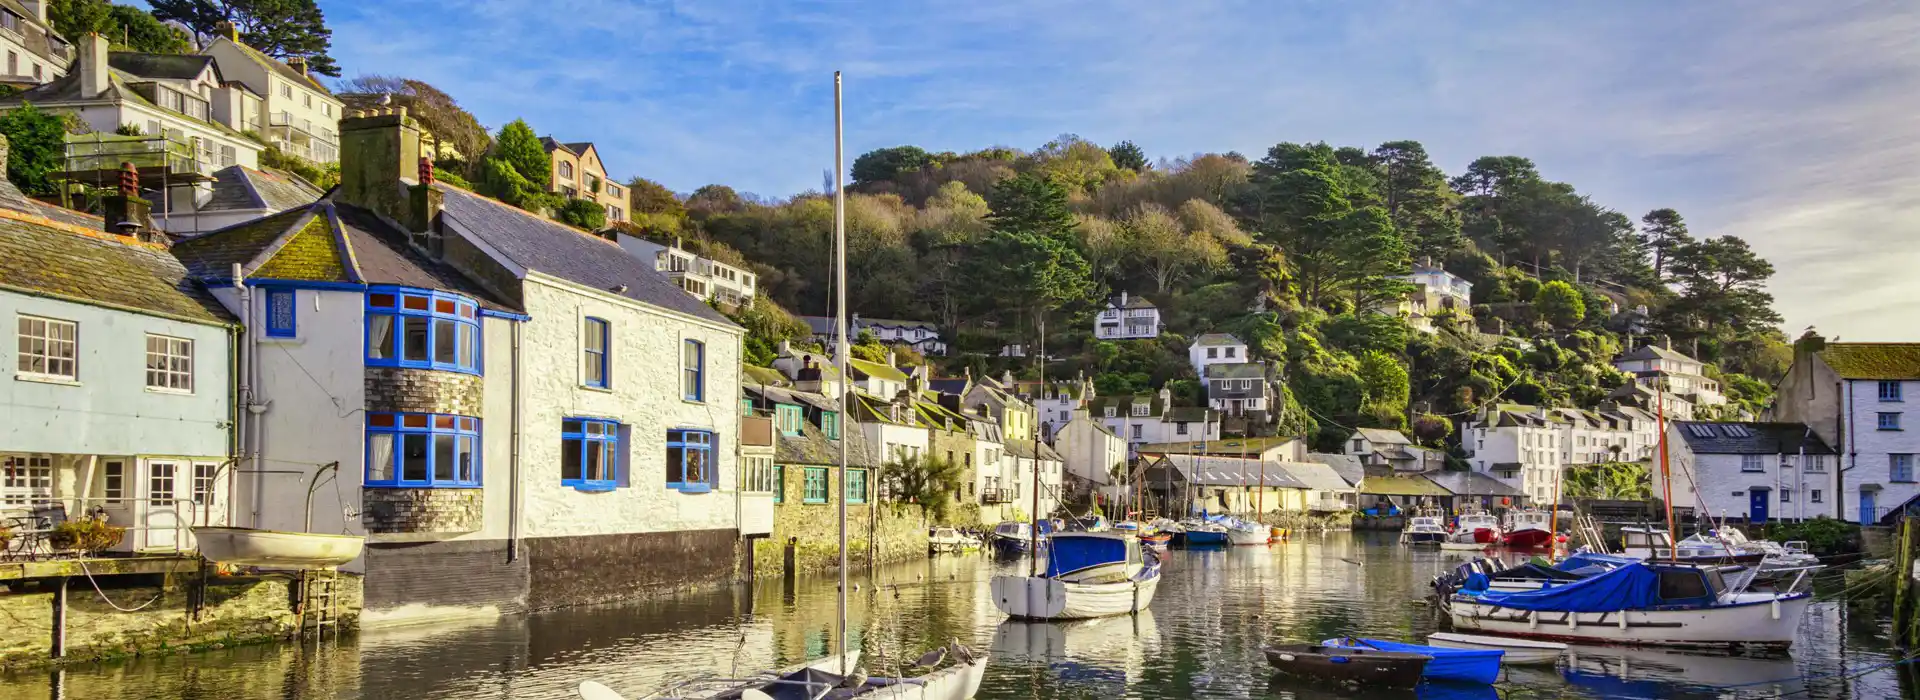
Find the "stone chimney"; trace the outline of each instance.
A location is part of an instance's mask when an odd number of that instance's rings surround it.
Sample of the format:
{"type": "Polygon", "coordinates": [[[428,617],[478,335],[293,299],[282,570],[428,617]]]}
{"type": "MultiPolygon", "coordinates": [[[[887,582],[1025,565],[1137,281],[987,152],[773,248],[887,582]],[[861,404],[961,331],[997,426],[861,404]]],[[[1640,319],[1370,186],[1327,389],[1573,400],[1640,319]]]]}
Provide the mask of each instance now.
{"type": "Polygon", "coordinates": [[[421,132],[404,107],[354,112],[340,122],[340,156],[341,178],[338,197],[340,201],[373,211],[407,228],[415,244],[430,251],[437,249],[434,222],[443,205],[443,194],[432,186],[433,173],[431,161],[421,152],[421,132]],[[406,177],[417,178],[417,184],[410,187],[401,182],[406,177]]]}
{"type": "Polygon", "coordinates": [[[888,366],[897,368],[897,356],[895,351],[889,349],[886,354],[886,362],[888,366]]]}
{"type": "Polygon", "coordinates": [[[240,33],[236,25],[230,22],[219,22],[215,27],[215,31],[218,36],[225,38],[235,43],[240,43],[240,33]]]}
{"type": "Polygon", "coordinates": [[[289,57],[285,61],[286,65],[303,76],[309,75],[307,58],[300,56],[289,57]]]}
{"type": "Polygon", "coordinates": [[[107,91],[111,85],[108,61],[110,44],[107,39],[96,33],[90,33],[80,38],[78,45],[78,55],[75,65],[75,70],[79,75],[79,83],[82,99],[91,99],[107,91]]]}
{"type": "Polygon", "coordinates": [[[48,10],[51,0],[21,0],[21,4],[26,8],[41,25],[49,25],[48,10]]]}
{"type": "Polygon", "coordinates": [[[103,218],[106,232],[142,239],[143,232],[152,230],[153,226],[150,214],[151,203],[139,197],[138,170],[130,163],[124,161],[121,165],[117,192],[105,199],[103,218]]]}

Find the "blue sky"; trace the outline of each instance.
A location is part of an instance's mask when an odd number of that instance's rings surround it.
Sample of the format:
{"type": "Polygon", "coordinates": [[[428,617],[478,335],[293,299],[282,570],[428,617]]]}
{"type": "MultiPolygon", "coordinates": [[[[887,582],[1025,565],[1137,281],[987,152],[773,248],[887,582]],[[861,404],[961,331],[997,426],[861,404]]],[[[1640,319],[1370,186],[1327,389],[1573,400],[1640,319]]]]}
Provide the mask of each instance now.
{"type": "Polygon", "coordinates": [[[940,3],[589,0],[319,0],[334,30],[334,54],[349,76],[374,72],[423,79],[453,94],[491,128],[518,116],[563,141],[594,140],[616,178],[642,174],[683,192],[713,181],[770,197],[819,188],[831,161],[831,74],[847,71],[847,156],[905,142],[936,150],[969,150],[994,144],[1033,148],[1066,131],[1106,144],[1130,138],[1155,158],[1234,149],[1255,157],[1279,141],[1317,141],[1369,147],[1394,139],[1419,139],[1449,173],[1482,155],[1516,154],[1634,218],[1661,205],[1680,209],[1696,235],[1742,235],[1780,268],[1772,287],[1792,335],[1811,324],[1847,340],[1920,340],[1920,215],[1920,41],[1920,4],[1892,2],[1482,3],[1456,2],[1222,2],[991,0],[940,3]]]}

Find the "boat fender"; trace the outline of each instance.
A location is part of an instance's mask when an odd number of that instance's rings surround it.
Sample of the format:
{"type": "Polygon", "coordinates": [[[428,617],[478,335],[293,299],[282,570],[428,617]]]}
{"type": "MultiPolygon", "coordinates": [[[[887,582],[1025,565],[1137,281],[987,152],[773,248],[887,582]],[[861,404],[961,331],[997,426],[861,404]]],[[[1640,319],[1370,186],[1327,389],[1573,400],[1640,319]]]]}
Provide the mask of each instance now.
{"type": "Polygon", "coordinates": [[[1279,658],[1284,661],[1294,661],[1296,657],[1293,655],[1284,653],[1279,655],[1279,658]]]}
{"type": "Polygon", "coordinates": [[[1566,620],[1567,626],[1570,630],[1578,628],[1577,613],[1569,611],[1566,616],[1566,620]]]}
{"type": "Polygon", "coordinates": [[[1620,630],[1625,630],[1629,627],[1626,610],[1618,611],[1619,617],[1618,626],[1620,630]]]}
{"type": "Polygon", "coordinates": [[[1528,620],[1528,629],[1532,630],[1538,628],[1539,618],[1538,614],[1530,611],[1527,616],[1528,620]]]}
{"type": "Polygon", "coordinates": [[[1770,611],[1771,619],[1776,620],[1781,620],[1781,608],[1780,601],[1777,597],[1770,602],[1770,611]]]}

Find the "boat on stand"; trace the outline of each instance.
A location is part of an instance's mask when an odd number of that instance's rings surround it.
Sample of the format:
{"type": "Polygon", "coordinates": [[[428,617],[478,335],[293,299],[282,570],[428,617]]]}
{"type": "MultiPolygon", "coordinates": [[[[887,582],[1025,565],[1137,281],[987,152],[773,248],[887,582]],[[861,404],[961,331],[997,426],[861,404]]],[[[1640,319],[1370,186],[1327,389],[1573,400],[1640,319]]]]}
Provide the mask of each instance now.
{"type": "Polygon", "coordinates": [[[1159,559],[1144,551],[1139,540],[1124,533],[1103,532],[1099,533],[1055,533],[1045,554],[1046,570],[1029,576],[999,575],[992,578],[989,585],[997,609],[1013,618],[1024,620],[1078,620],[1129,614],[1146,609],[1151,603],[1160,580],[1159,559]]]}
{"type": "MultiPolygon", "coordinates": [[[[847,649],[848,549],[846,499],[838,499],[839,565],[837,653],[807,665],[746,678],[707,677],[687,681],[647,697],[653,700],[819,700],[830,697],[839,700],[968,700],[977,694],[987,666],[988,653],[971,650],[955,639],[900,666],[913,674],[890,678],[870,676],[857,665],[857,650],[847,649]]],[[[846,334],[847,322],[845,272],[844,187],[834,187],[836,259],[837,343],[840,376],[848,376],[849,341],[846,334]]],[[[846,173],[841,133],[842,115],[841,75],[836,71],[834,85],[835,123],[835,172],[846,173]]],[[[577,692],[587,700],[624,700],[621,695],[598,682],[581,682],[577,692]]],[[[837,466],[843,480],[847,470],[847,442],[841,440],[837,466]]]]}

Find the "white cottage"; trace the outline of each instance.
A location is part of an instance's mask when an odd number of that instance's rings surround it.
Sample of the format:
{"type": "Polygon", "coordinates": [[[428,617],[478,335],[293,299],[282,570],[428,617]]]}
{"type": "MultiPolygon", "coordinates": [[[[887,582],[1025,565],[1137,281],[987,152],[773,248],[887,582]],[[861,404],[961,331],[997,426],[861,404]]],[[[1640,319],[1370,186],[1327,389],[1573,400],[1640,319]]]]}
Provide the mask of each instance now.
{"type": "Polygon", "coordinates": [[[1158,337],[1161,327],[1161,319],[1159,309],[1144,297],[1131,295],[1124,291],[1116,297],[1108,299],[1104,307],[1096,314],[1094,334],[1097,340],[1118,340],[1149,339],[1158,337]]]}
{"type": "Polygon", "coordinates": [[[1916,478],[1916,455],[1920,455],[1920,430],[1907,430],[1908,426],[1920,425],[1920,416],[1908,421],[1905,397],[1914,395],[1920,401],[1920,343],[1830,343],[1811,333],[1797,341],[1794,364],[1780,384],[1771,417],[1775,420],[1809,424],[1822,441],[1836,449],[1842,464],[1822,479],[1828,486],[1819,508],[1829,515],[1863,523],[1889,522],[1914,509],[1920,500],[1920,478],[1916,478]]]}
{"type": "MultiPolygon", "coordinates": [[[[9,376],[0,386],[0,522],[14,525],[15,535],[93,513],[129,530],[121,550],[176,552],[194,548],[189,526],[227,524],[234,515],[232,441],[235,420],[231,367],[237,319],[191,280],[159,236],[137,226],[107,226],[102,220],[27,200],[11,183],[0,178],[0,317],[13,337],[0,345],[0,365],[9,376]]],[[[118,211],[139,207],[121,195],[108,204],[118,211]]],[[[5,165],[5,139],[0,137],[0,168],[5,165]]]]}
{"type": "Polygon", "coordinates": [[[337,465],[339,489],[321,489],[314,498],[313,528],[368,534],[367,554],[348,568],[366,572],[366,616],[534,609],[628,597],[650,590],[730,582],[738,550],[739,328],[606,240],[455,188],[408,180],[422,161],[418,129],[401,110],[343,121],[346,175],[338,190],[312,205],[182,242],[175,251],[249,323],[256,422],[246,441],[255,470],[243,487],[252,526],[296,530],[306,483],[322,465],[337,465]],[[639,565],[665,557],[678,562],[671,569],[639,565]]]}
{"type": "MultiPolygon", "coordinates": [[[[1680,421],[1669,424],[1669,470],[1673,475],[1673,505],[1703,508],[1716,519],[1733,518],[1756,524],[1774,520],[1801,520],[1828,514],[1825,504],[1812,501],[1813,494],[1825,490],[1835,454],[1807,424],[1791,423],[1740,422],[1724,423],[1680,421]]],[[[1653,494],[1664,494],[1667,487],[1660,469],[1653,469],[1653,494]]]]}

